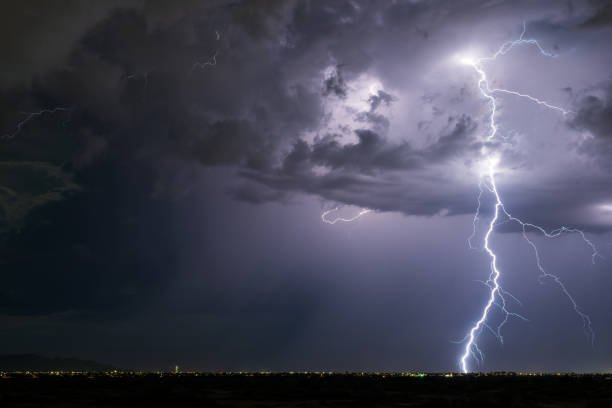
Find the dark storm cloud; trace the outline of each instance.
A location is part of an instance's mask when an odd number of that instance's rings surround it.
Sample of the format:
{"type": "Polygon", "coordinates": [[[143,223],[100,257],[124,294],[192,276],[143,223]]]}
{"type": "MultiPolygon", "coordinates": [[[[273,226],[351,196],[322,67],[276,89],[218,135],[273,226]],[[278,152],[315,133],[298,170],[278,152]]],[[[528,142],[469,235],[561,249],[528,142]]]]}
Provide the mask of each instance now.
{"type": "Polygon", "coordinates": [[[0,204],[2,209],[4,228],[8,226],[14,229],[21,228],[27,215],[34,209],[54,201],[61,200],[67,192],[78,189],[71,179],[60,167],[47,163],[23,161],[6,161],[0,163],[2,171],[1,182],[2,186],[0,204]]]}
{"type": "MultiPolygon", "coordinates": [[[[608,170],[612,168],[612,83],[608,83],[596,90],[598,95],[588,94],[580,98],[577,104],[577,111],[575,116],[570,122],[570,126],[576,130],[584,132],[589,136],[578,144],[578,150],[584,157],[591,158],[597,166],[608,170]]],[[[608,183],[601,183],[604,185],[608,185],[608,183]]]]}
{"type": "MultiPolygon", "coordinates": [[[[268,38],[286,5],[210,3],[194,2],[173,7],[164,2],[122,3],[121,7],[103,6],[99,16],[83,17],[84,23],[76,23],[83,3],[73,4],[78,10],[59,11],[56,19],[33,1],[30,9],[60,26],[58,48],[40,56],[29,36],[43,42],[46,29],[28,31],[27,38],[11,33],[11,49],[23,49],[27,58],[14,58],[16,66],[5,67],[20,78],[8,78],[0,92],[4,107],[2,121],[8,133],[22,117],[20,111],[32,112],[44,107],[70,106],[72,115],[47,114],[28,123],[14,139],[2,144],[2,207],[4,219],[21,232],[2,237],[2,261],[14,271],[0,296],[5,313],[47,313],[69,310],[111,311],[123,307],[137,308],[174,277],[176,245],[162,242],[173,234],[172,214],[176,212],[175,195],[190,191],[190,187],[176,188],[189,162],[210,166],[229,165],[261,170],[268,167],[273,154],[285,143],[289,146],[301,129],[315,127],[320,113],[321,84],[311,90],[287,77],[268,38]],[[223,53],[225,68],[194,67],[195,62],[209,60],[216,52],[223,53]],[[44,282],[34,277],[44,271],[44,282]],[[62,38],[68,20],[73,23],[62,38]],[[57,52],[47,63],[45,57],[57,52]],[[122,242],[118,236],[131,238],[122,242]]],[[[271,191],[267,200],[279,200],[283,192],[271,191]]],[[[55,47],[52,37],[47,45],[55,47]]]]}
{"type": "MultiPolygon", "coordinates": [[[[416,149],[406,142],[397,144],[369,129],[356,129],[355,134],[358,139],[356,143],[340,144],[337,135],[328,135],[310,145],[303,141],[298,141],[284,159],[279,167],[259,172],[247,171],[245,176],[261,183],[266,190],[271,189],[307,192],[330,200],[357,204],[364,207],[401,211],[412,214],[431,215],[443,210],[454,214],[464,212],[473,203],[454,189],[449,189],[448,196],[435,194],[417,199],[406,197],[415,191],[404,191],[410,182],[399,182],[394,172],[413,171],[423,171],[432,166],[439,165],[462,156],[468,152],[473,153],[483,145],[474,138],[477,126],[468,115],[455,118],[448,118],[448,127],[438,140],[422,149],[416,149]],[[318,165],[326,169],[322,174],[317,173],[318,165]]],[[[256,186],[244,185],[243,191],[235,190],[234,197],[251,202],[268,201],[262,197],[272,197],[270,192],[259,194],[256,186]]],[[[433,181],[439,175],[428,180],[433,181]]],[[[284,195],[277,196],[284,199],[284,195]]]]}
{"type": "MultiPolygon", "coordinates": [[[[27,1],[3,4],[0,20],[0,48],[3,54],[0,82],[4,87],[28,84],[34,77],[46,74],[50,70],[61,67],[85,33],[97,23],[107,17],[120,3],[116,1],[99,2],[87,1],[73,1],[67,0],[60,5],[42,1],[27,1]]],[[[124,1],[123,5],[129,7],[135,3],[124,1]]]]}
{"type": "Polygon", "coordinates": [[[582,98],[578,103],[578,109],[575,117],[571,120],[570,124],[578,130],[585,130],[592,134],[596,139],[612,140],[612,83],[609,83],[601,89],[602,96],[588,95],[582,98]]]}
{"type": "Polygon", "coordinates": [[[368,100],[370,104],[370,111],[376,111],[380,105],[388,106],[397,99],[397,98],[390,94],[381,90],[380,90],[375,94],[370,96],[368,100]]]}
{"type": "Polygon", "coordinates": [[[368,123],[372,125],[372,127],[380,131],[386,132],[390,123],[388,118],[383,114],[377,112],[378,108],[382,106],[389,107],[397,98],[392,95],[381,90],[379,90],[368,98],[369,110],[358,113],[355,118],[356,121],[368,123]]]}
{"type": "Polygon", "coordinates": [[[357,143],[353,144],[341,145],[332,135],[313,145],[312,159],[314,163],[330,167],[334,169],[340,168],[347,170],[351,169],[366,173],[388,169],[407,169],[420,166],[421,158],[407,142],[397,145],[390,143],[374,131],[367,129],[357,129],[355,133],[358,139],[357,143]]]}
{"type": "Polygon", "coordinates": [[[252,128],[250,122],[237,120],[226,120],[213,123],[208,130],[206,135],[194,148],[193,153],[196,158],[202,162],[209,165],[228,164],[238,164],[247,165],[254,167],[266,166],[266,164],[261,162],[265,160],[266,155],[265,146],[265,139],[252,128]]]}
{"type": "MultiPolygon", "coordinates": [[[[480,146],[482,109],[463,110],[458,104],[472,99],[454,65],[443,76],[430,70],[470,39],[483,37],[469,28],[476,24],[512,17],[511,27],[520,27],[520,21],[533,10],[539,13],[536,21],[562,21],[569,13],[565,7],[527,2],[308,2],[260,1],[212,2],[74,2],[51,6],[48,2],[30,2],[8,7],[2,13],[3,76],[0,91],[3,133],[12,131],[22,112],[57,106],[71,108],[71,115],[47,115],[28,124],[13,142],[2,144],[1,204],[6,219],[23,221],[28,213],[33,216],[21,239],[6,244],[6,257],[26,275],[49,264],[62,291],[84,270],[92,270],[95,278],[78,297],[65,296],[61,302],[40,302],[40,310],[56,310],[103,304],[103,293],[118,303],[131,303],[131,297],[146,297],[172,278],[172,248],[163,241],[174,227],[163,215],[177,209],[177,197],[185,197],[201,179],[188,175],[192,166],[232,168],[240,177],[215,179],[233,198],[251,203],[290,202],[296,194],[305,193],[334,202],[414,215],[460,214],[473,211],[474,179],[458,176],[471,166],[480,146]],[[44,238],[58,240],[56,249],[26,260],[28,245],[43,246],[44,238]],[[139,245],[111,241],[117,232],[143,240],[139,245]],[[55,219],[41,230],[35,223],[55,219]],[[76,218],[64,229],[61,219],[76,218]],[[393,124],[405,117],[407,122],[394,129],[393,124]],[[87,229],[82,220],[96,219],[87,229]],[[442,95],[427,103],[424,96],[442,95]],[[143,292],[133,289],[146,280],[143,292]],[[122,244],[133,249],[121,253],[122,244]]],[[[609,97],[586,99],[572,125],[600,136],[608,130],[609,97]]],[[[4,295],[4,304],[24,308],[26,278],[16,276],[13,287],[23,288],[4,295]]],[[[520,147],[509,146],[507,157],[522,157],[520,147]]],[[[523,209],[534,205],[527,196],[521,203],[523,209]]]]}
{"type": "MultiPolygon", "coordinates": [[[[325,117],[323,104],[333,96],[346,101],[357,91],[348,85],[375,64],[374,53],[387,53],[385,33],[378,41],[376,34],[384,22],[388,31],[403,30],[407,23],[424,18],[443,19],[450,13],[461,15],[461,11],[445,2],[428,6],[420,2],[392,3],[364,3],[340,2],[327,5],[320,3],[253,2],[221,3],[199,7],[193,4],[161,7],[157,2],[146,2],[102,11],[105,16],[82,25],[80,37],[61,63],[55,62],[37,81],[37,94],[22,93],[32,99],[30,106],[51,104],[73,106],[77,109],[69,129],[80,146],[75,154],[65,157],[80,166],[106,151],[123,149],[122,158],[134,154],[151,161],[173,158],[196,161],[206,166],[229,165],[260,172],[256,179],[285,176],[309,174],[308,188],[302,191],[326,197],[325,191],[317,191],[315,185],[325,185],[324,178],[347,178],[346,171],[356,171],[351,177],[394,171],[421,170],[474,151],[474,141],[469,139],[476,128],[475,121],[467,116],[452,115],[449,123],[435,134],[428,135],[432,142],[417,148],[411,140],[421,136],[407,129],[401,140],[394,140],[386,135],[391,120],[383,110],[399,98],[381,89],[367,97],[368,108],[350,114],[365,127],[348,130],[358,138],[357,143],[346,143],[333,136],[321,135],[315,143],[305,145],[301,138],[304,132],[318,132],[325,117]],[[324,166],[344,174],[319,176],[313,172],[314,166],[324,166]],[[216,65],[193,66],[195,62],[208,61],[215,54],[216,65]],[[331,67],[331,74],[325,78],[322,72],[331,67]]],[[[431,35],[424,38],[418,36],[408,44],[418,57],[421,44],[431,40],[431,35]]],[[[395,207],[409,213],[414,213],[399,201],[395,207]]],[[[450,203],[444,207],[464,207],[465,203],[450,203]]],[[[299,183],[289,189],[300,192],[299,183]]],[[[436,213],[443,208],[432,208],[428,213],[436,213]]],[[[181,171],[166,166],[163,171],[181,171]]]]}
{"type": "MultiPolygon", "coordinates": [[[[355,133],[358,139],[358,143],[341,145],[334,136],[328,136],[313,144],[310,156],[312,163],[329,167],[333,169],[340,168],[346,170],[354,169],[366,174],[379,171],[390,170],[407,170],[417,168],[422,168],[461,154],[477,147],[473,138],[476,125],[470,117],[463,116],[458,118],[449,118],[450,129],[434,143],[421,150],[413,148],[407,141],[399,144],[391,142],[372,130],[366,129],[357,129],[355,133]]],[[[297,159],[302,162],[306,160],[305,153],[297,154],[297,159]]],[[[287,160],[291,161],[296,158],[291,154],[287,156],[287,160]]],[[[296,148],[303,151],[307,148],[302,144],[296,148]]]]}
{"type": "Polygon", "coordinates": [[[327,96],[333,94],[341,98],[346,98],[347,94],[347,86],[339,66],[337,68],[329,77],[324,80],[324,86],[323,95],[327,96]]]}
{"type": "Polygon", "coordinates": [[[607,0],[595,0],[591,3],[597,6],[592,15],[589,16],[582,24],[583,27],[591,28],[592,27],[600,27],[607,26],[612,24],[612,4],[607,0]]]}

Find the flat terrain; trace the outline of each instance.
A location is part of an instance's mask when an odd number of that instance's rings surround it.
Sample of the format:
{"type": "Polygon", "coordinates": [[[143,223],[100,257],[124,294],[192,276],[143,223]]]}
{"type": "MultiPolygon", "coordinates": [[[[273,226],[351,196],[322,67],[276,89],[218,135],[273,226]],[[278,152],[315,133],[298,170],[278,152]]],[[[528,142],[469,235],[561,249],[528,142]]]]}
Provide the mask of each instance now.
{"type": "Polygon", "coordinates": [[[108,373],[104,374],[78,373],[5,373],[0,378],[0,407],[148,407],[157,406],[182,407],[446,407],[612,407],[612,375],[517,375],[513,374],[481,375],[349,374],[226,374],[108,373]]]}

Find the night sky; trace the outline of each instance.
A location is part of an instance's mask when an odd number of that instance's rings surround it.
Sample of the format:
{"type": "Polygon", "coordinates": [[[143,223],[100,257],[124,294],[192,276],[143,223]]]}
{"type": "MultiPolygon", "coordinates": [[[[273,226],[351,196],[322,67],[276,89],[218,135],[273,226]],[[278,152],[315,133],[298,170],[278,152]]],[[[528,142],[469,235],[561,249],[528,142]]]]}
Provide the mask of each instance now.
{"type": "Polygon", "coordinates": [[[482,248],[483,229],[492,215],[491,197],[485,195],[473,250],[469,246],[484,147],[500,156],[497,188],[511,214],[550,230],[563,225],[581,229],[601,254],[592,263],[591,250],[576,233],[549,240],[529,232],[548,271],[558,275],[592,322],[596,337],[592,346],[571,303],[555,283],[540,280],[533,251],[516,224],[500,221],[490,239],[502,272],[501,285],[522,303],[510,300],[508,307],[528,320],[510,319],[504,328],[503,345],[485,328],[478,339],[485,356],[481,371],[611,371],[612,362],[612,4],[608,1],[145,1],[4,1],[0,7],[0,228],[0,351],[93,359],[125,368],[222,370],[457,371],[465,334],[479,316],[488,295],[489,258],[482,248]],[[526,34],[556,56],[546,58],[533,45],[518,46],[486,66],[490,85],[529,94],[569,111],[566,115],[513,95],[497,95],[499,136],[487,143],[490,105],[479,91],[476,71],[457,61],[464,56],[485,57],[520,35],[525,22],[526,34]],[[372,210],[352,222],[324,223],[320,214],[335,207],[329,218],[352,218],[362,209],[372,210]]]}

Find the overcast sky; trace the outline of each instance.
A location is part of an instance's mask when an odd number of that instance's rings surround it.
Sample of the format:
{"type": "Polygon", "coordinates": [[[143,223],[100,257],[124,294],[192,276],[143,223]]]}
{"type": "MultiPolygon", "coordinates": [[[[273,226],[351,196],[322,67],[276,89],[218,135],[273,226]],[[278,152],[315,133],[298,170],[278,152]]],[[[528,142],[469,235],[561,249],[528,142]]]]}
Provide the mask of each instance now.
{"type": "Polygon", "coordinates": [[[512,223],[500,223],[490,239],[502,272],[501,284],[522,303],[510,302],[511,309],[529,320],[511,319],[504,328],[504,345],[484,329],[478,343],[486,355],[480,370],[612,371],[612,147],[612,8],[609,1],[116,1],[5,1],[0,8],[0,135],[0,325],[0,351],[8,353],[30,352],[86,358],[131,368],[164,369],[175,366],[205,370],[364,370],[457,371],[465,334],[478,317],[488,295],[489,258],[482,250],[483,226],[492,214],[491,196],[485,194],[474,249],[468,248],[483,162],[483,147],[500,156],[497,186],[508,210],[523,220],[550,229],[563,226],[582,229],[601,254],[591,263],[591,248],[573,233],[549,241],[534,233],[528,235],[539,247],[543,265],[562,279],[583,312],[590,316],[596,337],[592,347],[569,300],[554,282],[541,281],[532,249],[512,223]],[[535,39],[555,57],[545,57],[532,45],[519,46],[485,65],[490,85],[532,95],[567,111],[567,115],[510,94],[496,94],[498,136],[488,143],[490,102],[479,92],[477,72],[461,58],[483,58],[520,36],[525,23],[525,38],[535,39]],[[352,222],[324,223],[320,214],[335,207],[329,218],[351,218],[364,208],[371,211],[352,222]]]}

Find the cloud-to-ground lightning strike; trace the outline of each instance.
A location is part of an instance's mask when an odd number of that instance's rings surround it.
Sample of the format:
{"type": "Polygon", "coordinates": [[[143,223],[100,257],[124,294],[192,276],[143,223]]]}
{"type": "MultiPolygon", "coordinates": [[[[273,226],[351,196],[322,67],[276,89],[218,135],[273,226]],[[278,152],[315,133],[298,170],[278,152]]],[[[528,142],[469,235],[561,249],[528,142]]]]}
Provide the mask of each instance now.
{"type": "MultiPolygon", "coordinates": [[[[502,342],[501,329],[510,317],[525,318],[506,309],[506,296],[517,299],[502,289],[500,281],[501,272],[497,264],[497,256],[490,245],[491,237],[501,216],[509,221],[520,224],[524,238],[534,251],[536,265],[540,273],[540,283],[547,279],[557,284],[570,302],[582,322],[587,337],[593,342],[594,334],[589,316],[583,312],[559,277],[546,271],[542,264],[537,246],[528,236],[529,230],[540,233],[547,238],[554,238],[566,233],[577,233],[592,250],[592,262],[599,255],[595,246],[585,235],[583,231],[573,228],[562,227],[549,232],[537,225],[525,222],[513,216],[505,207],[496,183],[496,175],[498,171],[499,157],[485,146],[481,151],[486,157],[486,170],[480,175],[478,203],[473,222],[474,231],[467,241],[472,249],[472,240],[476,234],[476,227],[480,219],[481,199],[485,192],[491,193],[495,201],[493,212],[485,234],[483,247],[490,259],[490,274],[485,284],[489,289],[489,295],[478,319],[470,329],[464,339],[465,345],[460,360],[460,369],[465,373],[470,371],[468,362],[471,357],[478,363],[485,357],[478,345],[478,337],[486,327],[502,342]],[[493,307],[498,307],[504,317],[494,330],[487,321],[493,307]]],[[[523,31],[518,39],[504,43],[492,56],[483,58],[461,58],[460,62],[473,68],[478,76],[478,88],[482,96],[490,103],[489,120],[489,131],[485,142],[491,142],[497,137],[498,127],[496,122],[497,102],[494,94],[502,93],[523,98],[542,106],[559,112],[565,116],[572,112],[532,96],[511,90],[491,87],[483,64],[495,60],[517,46],[526,45],[535,46],[542,55],[548,57],[557,57],[548,52],[534,39],[525,39],[526,25],[523,23],[523,31]]]]}
{"type": "MultiPolygon", "coordinates": [[[[217,63],[217,58],[219,51],[220,50],[216,50],[215,52],[209,60],[201,62],[195,62],[191,68],[191,72],[192,72],[197,68],[203,69],[208,66],[215,66],[217,63]]],[[[214,30],[216,42],[220,40],[221,36],[218,30],[214,30]]]]}
{"type": "Polygon", "coordinates": [[[361,209],[355,216],[346,218],[344,217],[328,218],[328,215],[337,211],[341,208],[339,206],[334,208],[326,211],[321,214],[321,220],[326,223],[331,224],[335,224],[339,222],[351,222],[356,220],[363,216],[372,211],[369,209],[361,209]]]}
{"type": "Polygon", "coordinates": [[[12,133],[7,133],[1,136],[0,137],[1,140],[11,139],[15,138],[22,130],[25,125],[32,120],[37,117],[47,114],[55,113],[60,112],[71,112],[73,108],[61,107],[57,107],[53,108],[47,109],[42,109],[38,111],[32,112],[22,112],[27,116],[16,124],[15,129],[12,133]]]}

